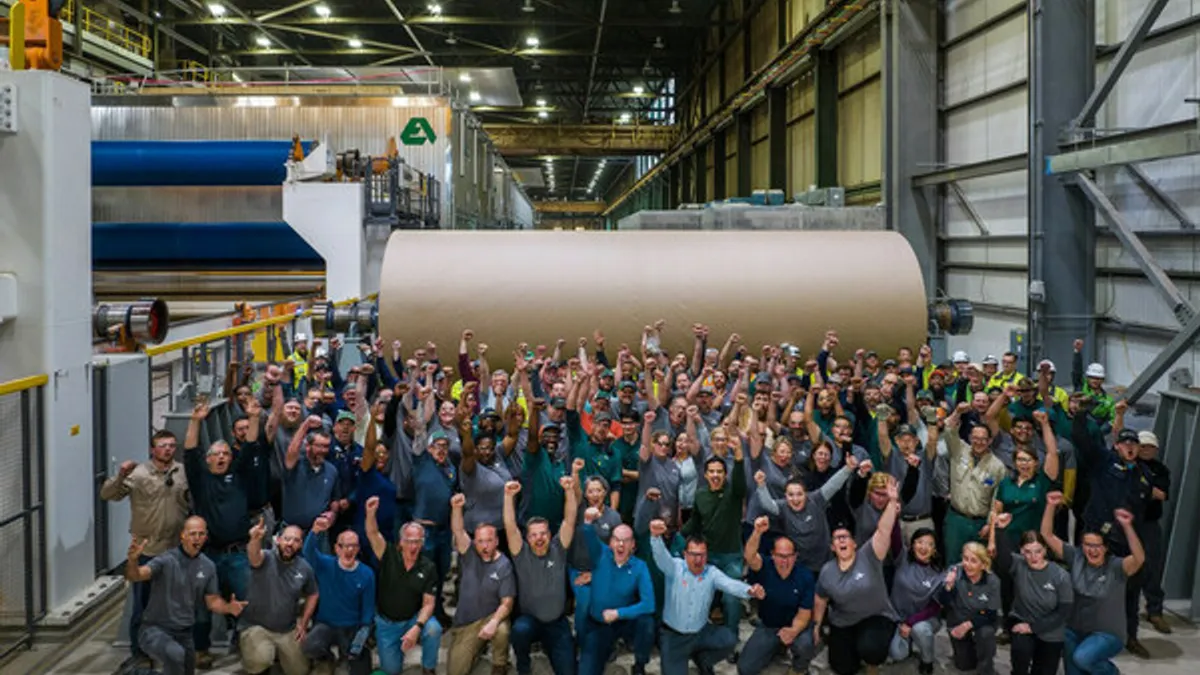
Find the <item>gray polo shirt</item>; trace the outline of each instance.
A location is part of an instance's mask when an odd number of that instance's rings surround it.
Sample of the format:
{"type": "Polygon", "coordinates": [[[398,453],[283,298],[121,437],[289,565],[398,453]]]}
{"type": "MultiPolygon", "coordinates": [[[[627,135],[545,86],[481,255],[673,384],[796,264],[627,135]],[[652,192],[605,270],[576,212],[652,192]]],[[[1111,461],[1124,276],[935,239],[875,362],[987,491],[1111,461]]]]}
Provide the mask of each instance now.
{"type": "Polygon", "coordinates": [[[657,513],[654,517],[663,518],[673,530],[680,526],[677,515],[679,504],[679,494],[682,478],[679,466],[672,455],[660,458],[652,453],[649,460],[639,463],[639,472],[638,495],[636,509],[641,509],[647,491],[652,488],[657,488],[662,493],[657,503],[657,513]]]}
{"type": "Polygon", "coordinates": [[[301,457],[295,466],[285,473],[283,484],[282,517],[287,524],[300,526],[305,531],[310,529],[315,519],[328,508],[334,496],[338,481],[337,470],[331,461],[325,461],[318,467],[311,466],[307,457],[301,457]]]}
{"type": "Polygon", "coordinates": [[[1069,573],[1062,567],[1052,562],[1040,570],[1033,570],[1019,554],[1010,554],[1011,564],[1009,568],[1012,576],[1015,594],[1011,615],[1022,622],[1029,623],[1035,635],[1046,642],[1061,642],[1065,640],[1064,632],[1067,616],[1064,611],[1074,600],[1074,591],[1069,573]]]}
{"type": "Polygon", "coordinates": [[[465,555],[460,556],[461,569],[459,603],[454,619],[454,626],[468,625],[489,616],[497,610],[503,598],[516,596],[516,579],[512,564],[506,555],[498,554],[495,560],[488,562],[483,561],[472,544],[465,555]]]}
{"type": "Polygon", "coordinates": [[[533,551],[532,547],[525,543],[513,562],[520,591],[519,602],[522,614],[527,614],[544,623],[555,621],[564,615],[566,607],[567,563],[567,555],[558,537],[553,536],[546,555],[538,557],[533,551]]]}
{"type": "Polygon", "coordinates": [[[758,486],[751,502],[758,502],[767,512],[780,517],[783,533],[795,543],[798,562],[810,570],[815,577],[831,556],[831,536],[827,514],[829,501],[842,487],[853,472],[846,466],[833,474],[819,490],[807,492],[804,508],[797,511],[788,506],[786,499],[774,499],[766,486],[758,486]]]}
{"type": "Polygon", "coordinates": [[[256,569],[251,567],[246,600],[248,604],[239,619],[239,628],[244,629],[251,626],[260,626],[274,633],[290,632],[295,626],[300,605],[308,596],[317,592],[317,585],[314,573],[308,562],[298,555],[286,562],[281,559],[277,549],[265,551],[262,565],[256,569]]]}
{"type": "Polygon", "coordinates": [[[900,620],[889,599],[883,572],[883,564],[869,546],[858,551],[850,568],[844,571],[840,569],[836,558],[829,560],[822,569],[817,581],[816,595],[826,598],[829,604],[827,620],[830,625],[845,629],[873,616],[882,616],[894,621],[900,620]]]}
{"type": "Polygon", "coordinates": [[[1069,568],[1075,599],[1071,618],[1068,625],[1076,634],[1082,636],[1095,632],[1104,632],[1124,640],[1126,636],[1125,597],[1126,577],[1122,564],[1123,558],[1110,556],[1101,567],[1094,567],[1088,564],[1083,553],[1076,547],[1063,543],[1063,560],[1069,568]]]}
{"type": "MultiPolygon", "coordinates": [[[[932,504],[934,473],[934,462],[928,459],[922,448],[916,450],[920,459],[917,488],[912,498],[902,505],[901,517],[920,518],[929,517],[932,513],[932,504]]],[[[899,485],[903,485],[910,467],[903,454],[897,449],[893,449],[886,462],[886,471],[896,479],[899,485]]]]}
{"type": "Polygon", "coordinates": [[[945,576],[944,572],[930,565],[911,561],[907,549],[902,554],[895,575],[890,599],[900,618],[904,620],[919,613],[930,605],[943,587],[945,576]]]}
{"type": "Polygon", "coordinates": [[[181,547],[175,547],[151,559],[147,564],[151,571],[150,594],[149,601],[143,616],[143,624],[156,626],[169,631],[187,630],[193,627],[198,608],[205,606],[205,596],[219,594],[216,568],[213,562],[202,553],[193,558],[186,555],[181,547]]]}
{"type": "Polygon", "coordinates": [[[512,479],[512,475],[508,467],[498,454],[494,462],[488,465],[477,461],[473,472],[461,471],[460,476],[462,490],[466,499],[464,510],[464,527],[468,533],[474,532],[475,528],[482,524],[489,524],[499,528],[503,528],[503,504],[505,483],[512,479]]]}

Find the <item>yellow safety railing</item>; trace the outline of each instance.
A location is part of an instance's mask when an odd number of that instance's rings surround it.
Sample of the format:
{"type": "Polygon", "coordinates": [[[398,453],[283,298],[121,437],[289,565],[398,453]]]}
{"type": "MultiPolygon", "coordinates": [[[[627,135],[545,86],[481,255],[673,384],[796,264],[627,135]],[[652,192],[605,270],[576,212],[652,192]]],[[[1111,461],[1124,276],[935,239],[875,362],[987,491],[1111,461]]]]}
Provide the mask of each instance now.
{"type": "Polygon", "coordinates": [[[149,59],[152,52],[152,41],[149,36],[125,25],[120,20],[108,16],[84,6],[76,18],[76,9],[74,0],[68,0],[60,12],[60,20],[75,26],[76,30],[92,34],[125,50],[149,59]]]}
{"type": "Polygon", "coordinates": [[[29,390],[46,385],[49,381],[48,375],[44,374],[41,374],[0,383],[0,396],[3,396],[29,390]]]}
{"type": "Polygon", "coordinates": [[[186,60],[179,63],[179,70],[180,80],[201,83],[207,83],[216,79],[215,74],[208,68],[199,62],[192,60],[186,60]]]}

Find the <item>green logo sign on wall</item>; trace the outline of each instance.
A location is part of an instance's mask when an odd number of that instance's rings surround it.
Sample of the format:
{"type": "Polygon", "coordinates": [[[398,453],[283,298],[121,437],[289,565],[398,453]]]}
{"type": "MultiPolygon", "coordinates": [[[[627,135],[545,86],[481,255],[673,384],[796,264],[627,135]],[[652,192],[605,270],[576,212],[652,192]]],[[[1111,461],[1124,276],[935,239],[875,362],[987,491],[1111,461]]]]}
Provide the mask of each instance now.
{"type": "Polygon", "coordinates": [[[401,134],[401,141],[404,146],[419,146],[427,143],[432,144],[437,141],[437,137],[427,119],[420,117],[410,118],[401,134]]]}

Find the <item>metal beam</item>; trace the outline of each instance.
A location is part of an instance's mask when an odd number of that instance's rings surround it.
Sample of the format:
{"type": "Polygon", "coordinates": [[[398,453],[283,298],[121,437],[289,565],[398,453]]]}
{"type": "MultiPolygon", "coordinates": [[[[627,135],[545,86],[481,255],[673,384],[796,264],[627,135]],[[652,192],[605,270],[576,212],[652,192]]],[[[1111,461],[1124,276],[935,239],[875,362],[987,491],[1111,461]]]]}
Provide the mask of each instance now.
{"type": "Polygon", "coordinates": [[[1200,131],[1194,130],[1156,136],[1146,139],[1113,144],[1105,147],[1092,148],[1050,156],[1046,158],[1045,173],[1049,175],[1091,170],[1200,154],[1200,131]]]}
{"type": "Polygon", "coordinates": [[[1200,315],[1197,315],[1183,328],[1139,375],[1123,394],[1126,401],[1135,402],[1148,392],[1155,382],[1163,376],[1178,359],[1194,345],[1200,337],[1200,315]]]}
{"type": "Polygon", "coordinates": [[[838,55],[836,51],[822,50],[815,55],[815,115],[813,147],[817,188],[839,187],[838,172],[838,137],[839,82],[838,55]]]}
{"type": "Polygon", "coordinates": [[[914,175],[912,179],[913,187],[917,188],[934,186],[954,182],[970,180],[1024,170],[1028,168],[1027,154],[1021,153],[991,159],[973,163],[951,166],[914,175]]]}
{"type": "Polygon", "coordinates": [[[396,6],[393,0],[383,0],[391,12],[402,25],[406,33],[416,48],[418,52],[424,52],[425,59],[430,66],[436,66],[436,65],[431,55],[427,53],[420,41],[415,34],[403,15],[396,6]]]}
{"type": "Polygon", "coordinates": [[[299,0],[299,1],[276,10],[271,11],[255,17],[258,21],[266,23],[270,22],[274,19],[315,4],[321,0],[299,0]]]}
{"type": "Polygon", "coordinates": [[[1179,222],[1182,229],[1195,229],[1196,225],[1179,203],[1172,198],[1156,185],[1140,167],[1134,164],[1130,164],[1123,167],[1133,177],[1135,181],[1147,195],[1161,207],[1171,213],[1179,222]]]}
{"type": "Polygon", "coordinates": [[[298,51],[268,30],[266,26],[260,21],[248,15],[236,5],[229,0],[222,0],[225,7],[239,17],[247,21],[272,42],[278,45],[306,65],[312,66],[311,62],[298,51]]]}
{"type": "Polygon", "coordinates": [[[498,151],[506,157],[536,155],[580,155],[591,156],[640,155],[662,153],[676,138],[676,127],[670,126],[510,124],[485,124],[484,128],[498,151]]]}
{"type": "Polygon", "coordinates": [[[964,211],[982,235],[986,237],[990,237],[991,233],[985,222],[958,183],[953,181],[946,185],[950,193],[955,199],[960,208],[964,211]]]}
{"type": "Polygon", "coordinates": [[[1096,113],[1107,98],[1130,62],[1141,46],[1147,35],[1167,4],[1167,0],[1150,0],[1129,35],[1121,46],[1100,83],[1095,87],[1079,112],[1069,123],[1066,133],[1071,134],[1078,132],[1082,127],[1091,125],[1096,113]]]}
{"type": "Polygon", "coordinates": [[[603,212],[606,206],[605,202],[601,201],[539,201],[532,204],[536,212],[547,214],[584,214],[597,216],[603,212]]]}
{"type": "Polygon", "coordinates": [[[768,95],[768,141],[769,146],[768,171],[768,188],[782,190],[786,195],[789,187],[787,170],[789,150],[787,121],[788,95],[787,89],[780,87],[770,88],[768,95]]]}
{"type": "Polygon", "coordinates": [[[1076,179],[1077,185],[1097,209],[1109,226],[1111,233],[1115,235],[1151,283],[1164,298],[1180,324],[1185,324],[1195,315],[1195,311],[1185,294],[1178,288],[1137,235],[1116,207],[1092,180],[1084,174],[1077,174],[1076,179]]]}

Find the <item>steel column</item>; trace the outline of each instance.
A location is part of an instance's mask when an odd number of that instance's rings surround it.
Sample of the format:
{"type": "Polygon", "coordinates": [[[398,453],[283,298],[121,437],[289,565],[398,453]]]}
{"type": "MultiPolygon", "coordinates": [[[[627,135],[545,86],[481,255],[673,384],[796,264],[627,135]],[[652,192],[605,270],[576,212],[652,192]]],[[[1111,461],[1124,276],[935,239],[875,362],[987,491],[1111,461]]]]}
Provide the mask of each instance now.
{"type": "Polygon", "coordinates": [[[712,200],[727,198],[726,175],[726,138],[728,129],[714,133],[713,139],[713,166],[714,178],[712,200]]]}
{"type": "Polygon", "coordinates": [[[704,146],[697,146],[693,151],[692,159],[693,163],[694,195],[694,203],[702,203],[706,201],[706,150],[704,146]]]}
{"type": "Polygon", "coordinates": [[[1124,398],[1131,402],[1135,402],[1148,392],[1157,380],[1167,373],[1171,366],[1200,339],[1200,315],[1195,315],[1155,358],[1138,376],[1125,392],[1124,398]]]}
{"type": "Polygon", "coordinates": [[[768,132],[769,154],[769,169],[768,180],[770,188],[783,190],[786,194],[788,190],[787,162],[789,150],[787,120],[787,89],[780,87],[768,90],[768,132]]]}
{"type": "Polygon", "coordinates": [[[752,192],[752,155],[751,148],[752,126],[750,113],[740,113],[737,117],[737,153],[736,158],[738,170],[737,181],[737,197],[749,197],[752,192]]]}
{"type": "Polygon", "coordinates": [[[940,83],[937,72],[940,10],[938,0],[896,0],[884,6],[881,23],[884,58],[884,108],[887,114],[882,184],[888,227],[902,233],[911,244],[920,264],[927,295],[934,297],[937,287],[937,225],[927,197],[918,189],[914,189],[914,179],[920,168],[936,165],[939,156],[938,105],[940,83]]]}
{"type": "Polygon", "coordinates": [[[1101,81],[1091,93],[1079,112],[1069,123],[1068,133],[1079,132],[1081,128],[1093,125],[1095,115],[1112,90],[1134,56],[1140,48],[1153,25],[1167,4],[1167,0],[1150,0],[1128,37],[1122,44],[1101,81]]]}
{"type": "Polygon", "coordinates": [[[1186,324],[1196,314],[1187,297],[1174,283],[1111,201],[1090,178],[1083,174],[1077,174],[1076,180],[1079,187],[1109,225],[1111,231],[1118,239],[1150,282],[1162,295],[1180,324],[1186,324]]]}
{"type": "Polygon", "coordinates": [[[1195,229],[1196,225],[1180,205],[1160,188],[1150,180],[1149,176],[1138,166],[1134,164],[1130,164],[1123,167],[1134,179],[1146,194],[1161,207],[1172,214],[1179,222],[1181,227],[1185,229],[1195,229]]]}
{"type": "Polygon", "coordinates": [[[838,101],[839,97],[838,84],[838,65],[837,52],[830,50],[821,50],[816,53],[815,68],[815,125],[815,169],[817,186],[821,188],[838,186],[838,101]]]}

